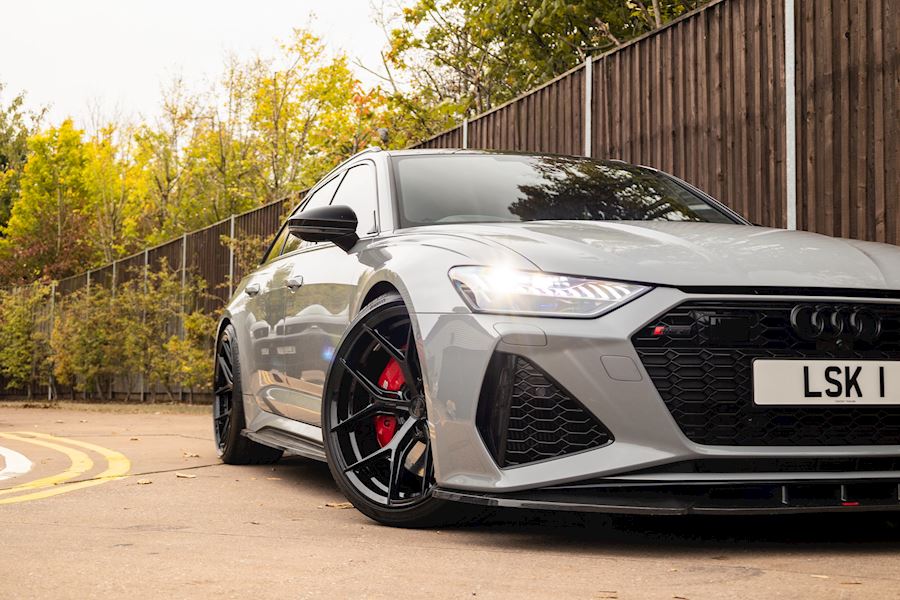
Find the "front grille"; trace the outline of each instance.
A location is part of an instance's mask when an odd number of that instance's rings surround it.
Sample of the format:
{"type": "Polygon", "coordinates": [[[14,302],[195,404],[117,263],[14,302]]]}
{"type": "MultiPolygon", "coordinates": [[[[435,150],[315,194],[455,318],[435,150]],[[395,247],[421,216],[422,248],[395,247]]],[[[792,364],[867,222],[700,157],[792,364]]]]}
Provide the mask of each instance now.
{"type": "Polygon", "coordinates": [[[795,407],[758,406],[753,403],[752,361],[757,358],[849,359],[875,360],[900,359],[900,306],[856,303],[815,303],[842,310],[864,308],[879,316],[882,324],[880,336],[873,342],[845,339],[809,341],[796,334],[791,325],[791,313],[798,302],[726,301],[693,301],[684,304],[649,323],[632,337],[632,341],[643,364],[677,424],[689,439],[699,444],[738,446],[823,446],[900,444],[900,406],[862,406],[795,407]],[[662,326],[675,335],[654,335],[656,328],[662,326]]]}
{"type": "Polygon", "coordinates": [[[478,429],[499,466],[508,467],[554,458],[603,446],[611,442],[613,438],[605,426],[558,384],[531,362],[519,356],[497,352],[491,360],[482,389],[477,416],[478,429]]]}

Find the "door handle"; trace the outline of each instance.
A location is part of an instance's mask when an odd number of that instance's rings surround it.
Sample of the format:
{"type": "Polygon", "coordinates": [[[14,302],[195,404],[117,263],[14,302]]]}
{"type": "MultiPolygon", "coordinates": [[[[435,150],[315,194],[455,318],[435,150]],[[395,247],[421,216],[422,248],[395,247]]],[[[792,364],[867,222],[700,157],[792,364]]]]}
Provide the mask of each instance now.
{"type": "Polygon", "coordinates": [[[245,287],[244,291],[247,295],[252,297],[257,295],[260,291],[260,283],[250,283],[245,287]]]}
{"type": "Polygon", "coordinates": [[[286,287],[293,291],[294,291],[303,285],[303,277],[300,275],[293,275],[286,279],[286,287]]]}

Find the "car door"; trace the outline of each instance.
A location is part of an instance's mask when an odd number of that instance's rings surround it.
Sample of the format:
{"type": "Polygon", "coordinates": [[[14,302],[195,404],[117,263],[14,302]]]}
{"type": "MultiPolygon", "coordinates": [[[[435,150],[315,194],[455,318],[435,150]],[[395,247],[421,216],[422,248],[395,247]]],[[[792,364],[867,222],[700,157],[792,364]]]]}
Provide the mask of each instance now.
{"type": "MultiPolygon", "coordinates": [[[[275,250],[275,256],[265,265],[266,277],[269,283],[266,288],[267,305],[276,311],[265,345],[258,350],[265,357],[270,370],[265,379],[265,385],[259,386],[258,397],[270,411],[296,419],[296,403],[292,397],[291,386],[286,374],[287,367],[294,360],[297,349],[292,330],[292,325],[285,317],[285,306],[292,294],[297,282],[294,273],[298,272],[297,262],[302,260],[303,250],[314,245],[290,235],[285,222],[271,253],[275,250]]],[[[338,174],[313,190],[304,202],[291,216],[304,210],[329,205],[343,174],[338,174]]]]}
{"type": "Polygon", "coordinates": [[[249,352],[242,362],[242,384],[246,392],[254,395],[263,400],[271,396],[274,388],[281,387],[280,367],[277,363],[276,346],[276,333],[280,322],[283,317],[283,302],[280,291],[288,274],[284,265],[277,262],[289,234],[284,226],[276,236],[259,267],[242,283],[237,292],[247,297],[244,303],[245,320],[248,337],[249,352]]]}
{"type": "Polygon", "coordinates": [[[350,307],[359,281],[367,267],[358,260],[358,252],[377,231],[377,196],[375,166],[370,162],[366,161],[347,170],[330,204],[350,206],[356,212],[359,224],[356,232],[362,240],[348,253],[329,242],[310,245],[298,251],[291,277],[297,285],[287,295],[285,305],[285,339],[290,347],[284,371],[290,391],[290,417],[319,427],[321,399],[325,377],[336,347],[350,320],[350,307]]]}

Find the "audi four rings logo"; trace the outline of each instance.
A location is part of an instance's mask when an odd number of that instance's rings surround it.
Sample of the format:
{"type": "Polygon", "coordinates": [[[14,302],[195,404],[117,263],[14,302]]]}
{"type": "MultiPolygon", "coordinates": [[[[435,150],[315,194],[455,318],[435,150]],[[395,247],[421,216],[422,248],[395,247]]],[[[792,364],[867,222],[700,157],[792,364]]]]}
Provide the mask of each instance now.
{"type": "Polygon", "coordinates": [[[808,305],[798,305],[791,312],[791,324],[794,330],[800,338],[810,341],[820,340],[825,341],[841,339],[852,339],[872,343],[876,341],[881,333],[882,327],[881,318],[868,308],[847,306],[843,307],[808,305]]]}

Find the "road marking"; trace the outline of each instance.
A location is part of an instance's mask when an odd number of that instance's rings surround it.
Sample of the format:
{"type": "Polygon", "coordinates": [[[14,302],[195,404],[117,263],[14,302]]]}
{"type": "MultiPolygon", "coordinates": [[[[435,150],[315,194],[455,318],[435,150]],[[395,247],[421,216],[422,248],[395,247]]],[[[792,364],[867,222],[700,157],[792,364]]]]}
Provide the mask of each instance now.
{"type": "Polygon", "coordinates": [[[32,467],[32,463],[28,458],[16,451],[0,446],[0,454],[4,459],[4,467],[0,472],[0,481],[10,479],[28,473],[32,467]]]}
{"type": "Polygon", "coordinates": [[[70,466],[63,472],[15,486],[11,488],[0,490],[0,495],[13,494],[19,492],[53,486],[71,479],[90,471],[93,466],[93,462],[86,453],[44,440],[21,436],[15,433],[1,433],[0,437],[16,441],[29,443],[51,449],[64,454],[70,459],[70,466]]]}
{"type": "Polygon", "coordinates": [[[9,498],[0,499],[0,504],[9,504],[37,500],[97,485],[125,477],[131,468],[130,461],[121,453],[92,443],[33,432],[0,433],[0,437],[36,445],[52,449],[67,455],[71,462],[70,467],[61,473],[0,491],[0,494],[13,494],[21,492],[31,492],[9,498]],[[107,460],[107,469],[89,479],[72,482],[68,481],[93,469],[93,463],[86,453],[64,445],[74,446],[95,452],[107,460]]]}

